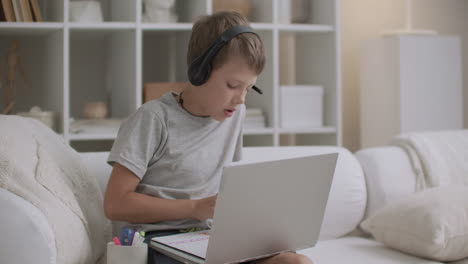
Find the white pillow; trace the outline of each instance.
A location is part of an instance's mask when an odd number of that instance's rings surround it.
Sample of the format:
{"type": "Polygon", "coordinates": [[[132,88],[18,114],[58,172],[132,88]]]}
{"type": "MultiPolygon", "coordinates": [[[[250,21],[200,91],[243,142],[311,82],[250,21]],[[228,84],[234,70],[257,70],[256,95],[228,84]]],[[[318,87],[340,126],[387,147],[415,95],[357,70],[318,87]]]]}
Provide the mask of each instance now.
{"type": "Polygon", "coordinates": [[[321,229],[319,239],[324,240],[334,239],[347,234],[354,230],[362,221],[365,210],[367,198],[366,186],[363,172],[355,156],[347,148],[332,146],[285,146],[281,147],[243,147],[243,162],[264,161],[329,153],[339,153],[337,164],[321,229]]]}
{"type": "Polygon", "coordinates": [[[392,248],[421,257],[441,261],[454,261],[468,257],[468,187],[450,186],[434,188],[419,192],[383,207],[361,224],[362,228],[373,235],[375,239],[392,248]]]}

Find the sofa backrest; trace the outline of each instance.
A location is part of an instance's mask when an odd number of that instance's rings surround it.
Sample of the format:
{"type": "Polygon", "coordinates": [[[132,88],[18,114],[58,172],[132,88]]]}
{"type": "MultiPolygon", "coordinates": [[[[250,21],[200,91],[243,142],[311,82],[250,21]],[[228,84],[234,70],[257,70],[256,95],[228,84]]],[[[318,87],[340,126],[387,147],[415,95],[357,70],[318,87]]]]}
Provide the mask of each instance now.
{"type": "MultiPolygon", "coordinates": [[[[242,161],[264,161],[288,158],[337,152],[339,155],[332,185],[320,236],[321,240],[340,237],[354,230],[362,220],[364,215],[366,204],[366,187],[363,173],[358,161],[353,154],[346,149],[341,147],[327,146],[301,146],[297,147],[244,147],[242,161]]],[[[106,161],[108,153],[101,152],[99,153],[81,153],[82,158],[88,166],[88,168],[97,178],[102,190],[104,191],[111,171],[111,166],[107,165],[106,161]]]]}
{"type": "Polygon", "coordinates": [[[339,152],[337,164],[324,218],[320,235],[320,240],[326,240],[340,237],[352,231],[359,225],[363,218],[366,205],[366,187],[363,173],[359,163],[352,153],[345,148],[333,146],[295,146],[293,147],[245,147],[243,153],[243,160],[250,161],[266,161],[271,160],[329,153],[339,152]]]}

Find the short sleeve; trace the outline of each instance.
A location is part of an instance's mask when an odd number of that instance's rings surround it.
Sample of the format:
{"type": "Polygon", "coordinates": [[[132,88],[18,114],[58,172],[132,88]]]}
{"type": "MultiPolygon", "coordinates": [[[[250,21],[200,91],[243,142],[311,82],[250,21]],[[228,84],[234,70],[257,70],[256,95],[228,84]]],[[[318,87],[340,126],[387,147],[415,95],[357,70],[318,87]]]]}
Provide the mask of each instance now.
{"type": "Polygon", "coordinates": [[[112,165],[116,162],[127,168],[137,175],[141,179],[143,178],[150,162],[158,159],[162,154],[165,143],[167,139],[167,129],[157,114],[152,112],[148,109],[144,108],[140,108],[125,121],[121,125],[116,139],[111,150],[108,160],[108,163],[112,165]]]}

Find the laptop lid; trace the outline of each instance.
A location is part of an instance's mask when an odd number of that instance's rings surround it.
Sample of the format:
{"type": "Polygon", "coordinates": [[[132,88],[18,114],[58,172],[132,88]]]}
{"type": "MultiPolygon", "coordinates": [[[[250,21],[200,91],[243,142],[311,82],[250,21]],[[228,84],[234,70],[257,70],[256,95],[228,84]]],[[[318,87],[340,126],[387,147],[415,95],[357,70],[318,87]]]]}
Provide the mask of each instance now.
{"type": "Polygon", "coordinates": [[[211,231],[206,258],[206,264],[232,263],[255,259],[286,251],[292,251],[312,247],[317,243],[336,164],[338,153],[327,154],[248,164],[232,164],[224,168],[211,231]]]}

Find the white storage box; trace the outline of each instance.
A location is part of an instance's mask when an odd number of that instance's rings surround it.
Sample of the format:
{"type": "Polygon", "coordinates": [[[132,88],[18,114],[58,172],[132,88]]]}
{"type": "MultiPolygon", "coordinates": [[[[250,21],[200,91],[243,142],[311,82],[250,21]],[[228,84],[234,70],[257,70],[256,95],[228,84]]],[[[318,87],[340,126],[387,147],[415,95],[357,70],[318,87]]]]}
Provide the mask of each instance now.
{"type": "Polygon", "coordinates": [[[147,244],[140,245],[136,246],[127,246],[115,245],[114,242],[108,242],[107,247],[107,264],[147,264],[147,260],[148,248],[147,244]]]}
{"type": "Polygon", "coordinates": [[[292,86],[280,86],[280,126],[283,128],[298,128],[319,127],[323,126],[323,87],[314,85],[294,85],[292,86]]]}

